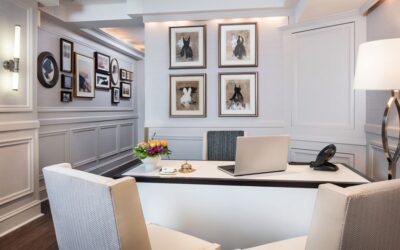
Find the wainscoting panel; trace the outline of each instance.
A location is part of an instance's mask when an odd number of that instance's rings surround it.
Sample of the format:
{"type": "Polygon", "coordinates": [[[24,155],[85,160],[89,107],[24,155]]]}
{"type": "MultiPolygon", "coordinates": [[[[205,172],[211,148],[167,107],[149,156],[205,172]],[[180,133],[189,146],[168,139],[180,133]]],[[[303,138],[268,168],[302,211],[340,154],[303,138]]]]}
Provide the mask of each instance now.
{"type": "MultiPolygon", "coordinates": [[[[317,155],[318,155],[319,151],[317,150],[308,150],[295,148],[291,148],[290,157],[291,161],[304,162],[308,162],[315,161],[317,155]]],[[[344,163],[352,167],[356,166],[355,165],[355,156],[352,154],[345,153],[341,153],[337,152],[330,162],[335,163],[344,163]]]]}
{"type": "Polygon", "coordinates": [[[134,127],[133,123],[124,123],[119,125],[119,152],[123,152],[129,150],[131,150],[134,145],[134,141],[132,135],[133,133],[134,135],[134,127]]]}
{"type": "Polygon", "coordinates": [[[74,168],[93,162],[97,160],[98,137],[97,132],[97,127],[88,127],[86,128],[73,129],[71,132],[71,141],[70,146],[71,158],[70,156],[71,163],[74,168]]]}
{"type": "Polygon", "coordinates": [[[40,147],[39,155],[40,177],[41,180],[43,177],[42,171],[42,167],[68,161],[69,149],[69,139],[67,130],[61,130],[57,131],[42,133],[39,134],[39,149],[40,147]]]}
{"type": "Polygon", "coordinates": [[[29,137],[30,138],[23,138],[4,141],[0,141],[1,176],[0,179],[0,206],[8,202],[13,201],[23,196],[34,193],[34,173],[33,138],[29,137]],[[8,181],[3,178],[12,178],[14,181],[8,181]],[[13,178],[14,176],[18,176],[18,178],[13,178]]]}
{"type": "MultiPolygon", "coordinates": [[[[101,126],[99,129],[99,158],[102,159],[118,153],[118,147],[117,149],[118,144],[117,129],[117,125],[109,125],[107,126],[101,126]]],[[[128,137],[132,138],[131,136],[128,137]]]]}

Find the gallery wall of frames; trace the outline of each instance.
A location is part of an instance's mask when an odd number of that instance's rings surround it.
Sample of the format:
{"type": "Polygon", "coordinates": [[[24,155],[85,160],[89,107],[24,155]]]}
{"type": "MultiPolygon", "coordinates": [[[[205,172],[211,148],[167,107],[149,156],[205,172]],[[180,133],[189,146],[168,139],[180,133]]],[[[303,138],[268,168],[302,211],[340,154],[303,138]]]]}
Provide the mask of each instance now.
{"type": "MultiPolygon", "coordinates": [[[[40,122],[39,136],[39,168],[62,162],[70,162],[74,168],[97,173],[101,173],[118,165],[123,164],[132,159],[132,148],[138,141],[138,131],[144,131],[138,117],[142,117],[137,104],[137,85],[141,84],[139,75],[144,75],[136,68],[139,63],[136,59],[111,48],[100,41],[90,39],[78,31],[70,29],[68,25],[42,14],[41,24],[38,29],[37,60],[38,69],[34,76],[37,81],[37,100],[38,118],[40,122]]],[[[45,199],[46,195],[43,177],[40,172],[40,198],[45,199]]]]}

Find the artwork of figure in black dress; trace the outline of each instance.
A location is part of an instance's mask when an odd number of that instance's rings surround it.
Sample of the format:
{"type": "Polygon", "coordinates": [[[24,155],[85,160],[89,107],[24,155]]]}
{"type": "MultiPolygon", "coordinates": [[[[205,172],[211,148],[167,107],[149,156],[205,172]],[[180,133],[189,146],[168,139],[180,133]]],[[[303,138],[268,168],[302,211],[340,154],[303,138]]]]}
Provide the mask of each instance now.
{"type": "Polygon", "coordinates": [[[45,59],[42,66],[42,73],[46,81],[47,82],[53,81],[52,80],[54,76],[54,67],[50,59],[45,59]]]}
{"type": "Polygon", "coordinates": [[[244,39],[240,34],[237,39],[236,45],[234,51],[234,56],[241,60],[242,59],[246,56],[246,50],[244,44],[244,39]]]}
{"type": "Polygon", "coordinates": [[[183,37],[182,36],[183,46],[181,50],[180,55],[181,57],[185,57],[187,59],[193,59],[193,52],[190,43],[190,35],[187,40],[183,37]]]}
{"type": "Polygon", "coordinates": [[[245,107],[244,103],[244,99],[242,93],[241,94],[241,89],[240,85],[238,86],[237,87],[235,83],[234,92],[231,98],[229,99],[231,103],[228,108],[229,109],[240,109],[245,107]]]}

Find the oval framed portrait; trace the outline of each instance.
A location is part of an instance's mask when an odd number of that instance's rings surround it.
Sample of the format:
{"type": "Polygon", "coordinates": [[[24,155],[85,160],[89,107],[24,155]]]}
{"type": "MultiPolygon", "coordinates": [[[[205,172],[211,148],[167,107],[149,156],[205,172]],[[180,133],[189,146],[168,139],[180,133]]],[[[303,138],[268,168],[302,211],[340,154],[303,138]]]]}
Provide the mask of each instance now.
{"type": "Polygon", "coordinates": [[[116,58],[113,58],[111,61],[111,75],[112,87],[117,87],[119,83],[119,75],[120,73],[119,64],[116,58]]]}
{"type": "Polygon", "coordinates": [[[56,61],[53,55],[49,52],[43,52],[39,54],[37,62],[38,63],[37,68],[37,74],[39,82],[45,87],[47,88],[51,88],[55,86],[58,81],[59,75],[59,69],[56,61]]]}

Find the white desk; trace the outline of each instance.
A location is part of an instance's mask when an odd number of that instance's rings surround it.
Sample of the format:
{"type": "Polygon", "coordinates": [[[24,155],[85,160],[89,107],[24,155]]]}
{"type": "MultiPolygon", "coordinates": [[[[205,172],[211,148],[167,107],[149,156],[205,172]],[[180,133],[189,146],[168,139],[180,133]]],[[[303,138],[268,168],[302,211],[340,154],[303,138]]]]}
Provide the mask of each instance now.
{"type": "MultiPolygon", "coordinates": [[[[339,165],[338,172],[329,172],[315,171],[307,166],[288,166],[287,171],[264,174],[234,177],[217,169],[217,166],[233,164],[233,162],[205,161],[189,161],[196,170],[194,173],[184,174],[179,173],[175,176],[160,176],[158,170],[146,172],[142,166],[136,167],[124,173],[123,176],[132,176],[136,178],[146,221],[170,227],[199,237],[209,241],[220,243],[224,249],[231,249],[249,247],[283,239],[307,234],[310,223],[318,185],[329,182],[342,186],[348,186],[370,182],[369,180],[344,165],[339,165]]],[[[183,161],[161,161],[161,166],[179,168],[183,161]]]]}

